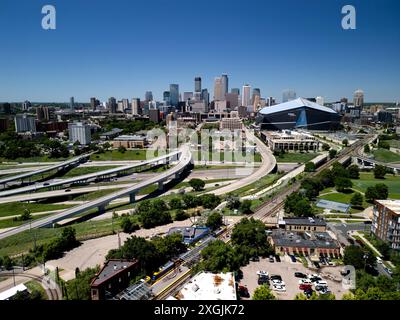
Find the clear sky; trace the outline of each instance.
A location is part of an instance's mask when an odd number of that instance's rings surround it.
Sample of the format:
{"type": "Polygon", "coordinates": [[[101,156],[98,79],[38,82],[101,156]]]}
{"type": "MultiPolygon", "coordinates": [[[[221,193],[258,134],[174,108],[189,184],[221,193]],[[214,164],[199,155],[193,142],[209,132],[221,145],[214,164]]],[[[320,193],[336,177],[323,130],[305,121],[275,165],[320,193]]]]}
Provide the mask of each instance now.
{"type": "Polygon", "coordinates": [[[261,88],[261,96],[275,96],[280,102],[283,89],[294,88],[298,96],[309,97],[323,95],[327,102],[345,97],[351,98],[354,91],[360,88],[364,90],[366,101],[400,101],[400,0],[275,0],[115,0],[111,1],[89,0],[0,0],[0,101],[68,101],[70,96],[75,96],[75,101],[88,102],[92,95],[103,101],[114,95],[117,99],[137,97],[143,99],[145,90],[151,90],[157,99],[162,99],[162,92],[169,89],[169,83],[179,83],[181,92],[194,90],[194,76],[201,76],[212,97],[214,77],[224,73],[229,74],[229,87],[242,87],[245,83],[261,88]],[[46,4],[55,5],[57,12],[57,29],[48,31],[41,29],[41,7],[46,4]],[[357,11],[357,30],[343,30],[341,26],[341,8],[348,3],[354,5],[357,11]]]}

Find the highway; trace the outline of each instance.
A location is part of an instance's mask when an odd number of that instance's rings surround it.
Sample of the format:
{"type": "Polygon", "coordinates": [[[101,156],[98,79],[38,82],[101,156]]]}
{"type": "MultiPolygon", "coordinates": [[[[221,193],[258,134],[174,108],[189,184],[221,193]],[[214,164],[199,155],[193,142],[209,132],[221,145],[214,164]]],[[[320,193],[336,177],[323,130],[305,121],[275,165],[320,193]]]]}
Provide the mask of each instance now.
{"type": "Polygon", "coordinates": [[[180,154],[179,162],[172,168],[164,172],[153,178],[138,183],[133,186],[126,189],[117,191],[113,193],[89,202],[66,210],[54,215],[33,221],[30,223],[25,224],[4,232],[0,233],[0,239],[3,239],[30,229],[44,227],[78,214],[82,213],[95,208],[99,208],[100,210],[104,210],[105,206],[114,200],[125,196],[129,196],[134,198],[135,194],[141,189],[153,184],[157,183],[161,184],[166,181],[172,176],[178,175],[192,162],[192,157],[188,145],[183,145],[180,150],[171,154],[180,154]]]}
{"type": "Polygon", "coordinates": [[[0,197],[7,197],[18,194],[30,192],[34,192],[41,189],[48,188],[53,188],[59,186],[71,185],[72,184],[83,181],[86,181],[97,178],[97,177],[108,176],[115,174],[119,172],[127,171],[135,168],[158,162],[177,157],[180,151],[176,151],[166,155],[162,156],[148,160],[115,168],[105,170],[80,176],[75,177],[67,179],[59,180],[54,182],[42,183],[14,189],[3,191],[0,192],[0,197]]]}
{"type": "MultiPolygon", "coordinates": [[[[255,170],[253,166],[246,168],[249,170],[248,176],[224,187],[223,187],[211,192],[217,195],[222,195],[239,189],[258,180],[267,175],[275,168],[277,164],[276,160],[271,151],[262,141],[251,132],[246,129],[246,136],[251,138],[256,142],[257,148],[262,158],[262,165],[255,170]]],[[[246,167],[238,169],[239,170],[245,170],[246,167]]]]}
{"type": "Polygon", "coordinates": [[[76,164],[83,160],[88,158],[93,153],[88,153],[90,154],[84,154],[66,161],[62,162],[33,171],[27,173],[23,173],[18,175],[5,178],[0,180],[0,184],[6,185],[7,183],[15,181],[21,180],[32,177],[32,176],[45,173],[56,169],[62,168],[76,164]]]}

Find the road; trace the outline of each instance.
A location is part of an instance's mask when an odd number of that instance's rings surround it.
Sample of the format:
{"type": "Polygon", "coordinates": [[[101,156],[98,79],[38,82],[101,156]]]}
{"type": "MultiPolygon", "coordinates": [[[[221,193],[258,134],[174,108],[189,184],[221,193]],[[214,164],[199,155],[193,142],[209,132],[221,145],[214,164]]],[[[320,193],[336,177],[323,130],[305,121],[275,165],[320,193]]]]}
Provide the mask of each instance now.
{"type": "Polygon", "coordinates": [[[129,188],[124,189],[86,203],[66,210],[54,215],[33,221],[4,232],[0,233],[0,239],[2,239],[31,229],[32,228],[38,228],[50,225],[58,221],[60,221],[95,208],[99,208],[104,210],[105,206],[114,200],[126,196],[133,195],[143,188],[156,183],[162,183],[168,180],[172,176],[174,176],[180,173],[191,163],[192,157],[188,145],[183,145],[179,151],[180,156],[178,164],[172,168],[151,179],[140,182],[129,188]]]}
{"type": "Polygon", "coordinates": [[[137,163],[124,166],[101,171],[71,178],[67,179],[57,180],[57,181],[41,183],[19,188],[4,191],[0,192],[0,197],[4,197],[19,194],[21,193],[34,192],[41,189],[49,188],[53,188],[58,186],[69,185],[82,181],[86,181],[95,179],[99,177],[109,176],[116,174],[120,172],[126,171],[143,166],[162,161],[171,160],[175,157],[177,157],[180,152],[176,151],[169,154],[148,160],[137,163]]]}
{"type": "Polygon", "coordinates": [[[84,154],[66,161],[62,162],[33,171],[14,176],[8,177],[0,180],[0,184],[4,185],[10,182],[14,181],[21,180],[32,177],[32,176],[45,173],[50,171],[69,166],[76,164],[83,160],[89,158],[92,153],[88,153],[90,154],[84,154]]]}
{"type": "Polygon", "coordinates": [[[242,172],[247,172],[248,175],[244,178],[237,181],[229,185],[219,189],[212,192],[216,195],[222,195],[239,189],[258,180],[267,175],[276,167],[276,160],[271,151],[267,146],[250,131],[246,128],[246,135],[247,139],[255,141],[257,146],[258,151],[261,155],[262,159],[262,164],[255,172],[253,167],[246,168],[242,168],[242,172]]]}

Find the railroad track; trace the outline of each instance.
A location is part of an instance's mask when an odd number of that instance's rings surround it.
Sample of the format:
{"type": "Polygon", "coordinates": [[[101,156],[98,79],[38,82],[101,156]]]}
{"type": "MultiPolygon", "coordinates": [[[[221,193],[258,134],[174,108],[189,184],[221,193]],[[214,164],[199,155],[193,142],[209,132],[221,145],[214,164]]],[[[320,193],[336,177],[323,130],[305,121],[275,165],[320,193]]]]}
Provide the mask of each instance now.
{"type": "MultiPolygon", "coordinates": [[[[31,274],[23,273],[19,273],[15,274],[11,273],[1,273],[0,275],[3,276],[8,277],[12,277],[14,276],[28,278],[36,281],[42,284],[44,277],[31,274]]],[[[59,296],[57,289],[48,288],[44,288],[49,299],[47,300],[62,300],[62,297],[59,296]]]]}

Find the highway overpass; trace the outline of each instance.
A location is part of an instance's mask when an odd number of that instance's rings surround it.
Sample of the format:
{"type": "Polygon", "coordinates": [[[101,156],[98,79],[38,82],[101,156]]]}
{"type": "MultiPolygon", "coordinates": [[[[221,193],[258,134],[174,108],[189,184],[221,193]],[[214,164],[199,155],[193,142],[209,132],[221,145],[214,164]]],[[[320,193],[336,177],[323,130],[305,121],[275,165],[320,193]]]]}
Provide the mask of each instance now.
{"type": "Polygon", "coordinates": [[[125,172],[130,170],[151,164],[165,163],[171,160],[177,159],[181,151],[176,151],[169,154],[161,156],[148,160],[115,168],[105,170],[97,172],[75,177],[61,180],[53,182],[36,184],[24,187],[2,191],[0,193],[0,197],[6,197],[18,194],[30,192],[34,192],[42,189],[49,188],[51,189],[60,186],[66,186],[71,185],[75,183],[81,183],[98,178],[103,178],[112,176],[121,172],[125,172]]]}
{"type": "Polygon", "coordinates": [[[89,154],[84,154],[66,161],[42,168],[29,172],[1,179],[0,181],[0,185],[3,185],[4,189],[6,187],[7,183],[15,181],[24,181],[24,179],[28,179],[35,175],[43,174],[53,170],[64,169],[68,167],[73,166],[83,161],[88,159],[92,153],[87,153],[89,154]]]}
{"type": "Polygon", "coordinates": [[[160,189],[162,189],[164,182],[168,181],[172,177],[178,177],[184,171],[186,167],[192,163],[192,156],[190,151],[188,145],[183,145],[180,150],[176,152],[179,156],[179,162],[173,167],[164,172],[163,172],[156,176],[145,181],[142,181],[126,189],[117,191],[113,193],[86,203],[63,211],[54,215],[39,219],[4,232],[0,233],[0,239],[3,239],[30,229],[43,227],[51,225],[57,222],[87,211],[97,208],[101,212],[105,210],[105,208],[110,202],[119,198],[129,196],[131,201],[134,202],[136,193],[140,190],[152,184],[158,183],[160,189]]]}

